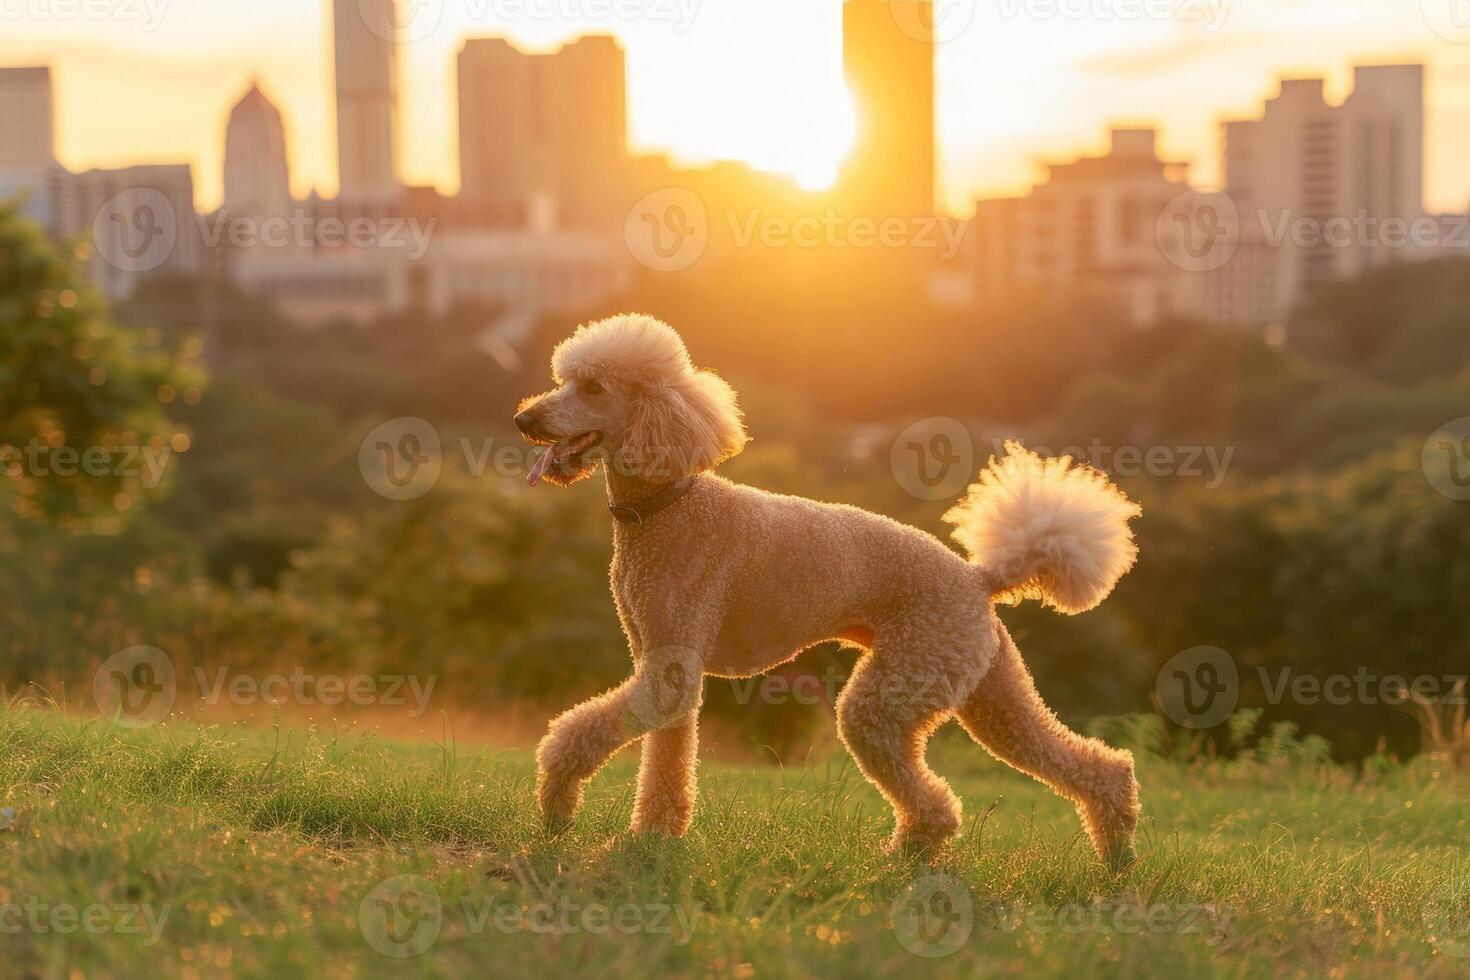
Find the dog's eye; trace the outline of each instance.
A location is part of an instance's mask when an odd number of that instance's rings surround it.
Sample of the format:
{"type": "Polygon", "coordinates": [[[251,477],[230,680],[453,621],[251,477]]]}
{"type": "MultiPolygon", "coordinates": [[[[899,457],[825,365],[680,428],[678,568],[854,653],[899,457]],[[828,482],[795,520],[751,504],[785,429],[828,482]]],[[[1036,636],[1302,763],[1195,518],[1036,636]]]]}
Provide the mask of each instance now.
{"type": "Polygon", "coordinates": [[[597,395],[602,394],[605,390],[604,386],[598,381],[592,378],[582,380],[579,384],[579,388],[582,393],[588,395],[597,395]]]}

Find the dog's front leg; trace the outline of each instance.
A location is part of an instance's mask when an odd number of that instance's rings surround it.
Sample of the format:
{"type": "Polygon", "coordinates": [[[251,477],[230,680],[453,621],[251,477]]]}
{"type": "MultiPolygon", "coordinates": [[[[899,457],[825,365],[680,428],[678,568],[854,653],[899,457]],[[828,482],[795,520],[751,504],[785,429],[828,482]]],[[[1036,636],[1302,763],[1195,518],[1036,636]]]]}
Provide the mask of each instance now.
{"type": "MultiPolygon", "coordinates": [[[[683,726],[689,730],[682,738],[673,734],[656,742],[661,749],[676,748],[679,753],[693,750],[693,727],[702,691],[702,661],[690,646],[663,646],[640,656],[634,676],[616,688],[580,704],[554,719],[537,749],[538,774],[537,793],[541,812],[548,826],[555,830],[570,820],[581,803],[584,784],[622,747],[645,734],[660,736],[683,726]]],[[[635,815],[635,827],[641,826],[635,815]]]]}
{"type": "Polygon", "coordinates": [[[696,793],[696,778],[699,704],[696,704],[687,714],[669,726],[648,732],[643,739],[634,810],[630,829],[635,833],[682,837],[691,823],[696,793]]]}

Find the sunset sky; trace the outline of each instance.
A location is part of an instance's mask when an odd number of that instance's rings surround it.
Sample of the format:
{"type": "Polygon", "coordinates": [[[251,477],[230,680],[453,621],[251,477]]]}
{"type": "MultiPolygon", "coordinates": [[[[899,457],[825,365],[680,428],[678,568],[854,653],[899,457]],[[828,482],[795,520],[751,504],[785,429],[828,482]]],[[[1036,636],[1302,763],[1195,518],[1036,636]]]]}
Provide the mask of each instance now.
{"type": "MultiPolygon", "coordinates": [[[[1100,151],[1109,123],[1158,124],[1167,157],[1195,162],[1194,178],[1208,184],[1217,177],[1218,119],[1256,114],[1280,75],[1324,74],[1335,99],[1346,93],[1352,64],[1423,60],[1429,65],[1428,204],[1438,210],[1465,210],[1470,199],[1470,9],[1457,37],[1448,13],[1469,0],[982,0],[947,0],[968,26],[943,45],[938,59],[942,186],[951,209],[967,214],[976,195],[1019,191],[1035,177],[1037,162],[1100,151]],[[1169,10],[1165,17],[1079,16],[1080,11],[1169,10]]],[[[668,150],[687,162],[734,157],[820,185],[834,174],[851,124],[841,75],[840,0],[420,0],[420,17],[442,7],[436,26],[403,49],[401,156],[405,180],[456,190],[454,55],[467,35],[505,34],[529,50],[546,50],[582,32],[615,32],[628,50],[631,136],[635,151],[668,150]],[[596,15],[617,7],[641,9],[634,21],[596,15]]],[[[192,162],[200,206],[219,202],[224,118],[253,75],[286,115],[295,193],[336,189],[328,0],[261,0],[224,6],[199,0],[95,0],[117,11],[110,19],[63,18],[54,0],[0,1],[0,65],[49,63],[55,72],[59,157],[72,169],[150,161],[192,162]]]]}

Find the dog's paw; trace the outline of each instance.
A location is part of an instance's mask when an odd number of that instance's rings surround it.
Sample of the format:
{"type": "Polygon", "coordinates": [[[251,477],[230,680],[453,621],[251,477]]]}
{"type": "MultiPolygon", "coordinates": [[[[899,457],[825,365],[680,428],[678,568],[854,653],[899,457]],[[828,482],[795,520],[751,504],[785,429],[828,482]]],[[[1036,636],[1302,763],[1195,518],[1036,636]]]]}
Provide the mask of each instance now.
{"type": "Polygon", "coordinates": [[[660,809],[636,809],[630,825],[631,834],[642,836],[659,836],[673,838],[683,838],[692,821],[692,811],[672,808],[660,809]]]}
{"type": "Polygon", "coordinates": [[[957,814],[935,814],[931,820],[920,822],[905,821],[898,826],[884,847],[885,852],[895,855],[931,859],[936,858],[960,828],[957,814]]]}
{"type": "Polygon", "coordinates": [[[543,827],[553,835],[560,834],[570,825],[581,802],[582,796],[580,783],[574,780],[551,776],[544,772],[538,777],[537,796],[543,827]]]}
{"type": "Polygon", "coordinates": [[[1131,868],[1137,862],[1137,855],[1134,843],[1130,841],[1120,842],[1111,847],[1102,855],[1111,873],[1115,875],[1122,874],[1131,868]]]}

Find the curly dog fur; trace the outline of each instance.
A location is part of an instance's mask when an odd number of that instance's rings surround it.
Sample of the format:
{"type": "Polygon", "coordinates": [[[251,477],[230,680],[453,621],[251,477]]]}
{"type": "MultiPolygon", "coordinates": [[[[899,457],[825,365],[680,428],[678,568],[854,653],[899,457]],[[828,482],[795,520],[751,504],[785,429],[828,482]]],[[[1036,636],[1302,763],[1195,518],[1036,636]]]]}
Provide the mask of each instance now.
{"type": "Polygon", "coordinates": [[[742,448],[747,439],[733,389],[714,373],[694,368],[675,330],[651,317],[626,314],[581,327],[552,354],[555,389],[523,401],[515,420],[528,440],[548,447],[532,474],[563,486],[604,468],[610,505],[648,509],[647,517],[614,522],[613,594],[634,662],[630,679],[554,718],[537,751],[539,807],[550,826],[572,819],[586,782],[620,747],[643,740],[632,830],[681,836],[691,823],[695,797],[698,716],[704,676],[744,677],[767,671],[820,641],[841,637],[865,649],[837,702],[838,733],[860,768],[892,805],[897,823],[889,847],[933,848],[960,828],[962,803],[925,761],[926,742],[938,726],[953,717],[992,754],[1074,802],[1098,855],[1117,866],[1131,860],[1139,808],[1131,754],[1072,732],[1046,707],[993,605],[998,599],[1034,597],[1067,614],[1098,605],[1137,556],[1128,522],[1140,510],[1097,472],[1065,458],[1044,460],[1012,443],[946,515],[969,562],[929,534],[855,507],[775,494],[731,482],[709,471],[742,448]]]}

